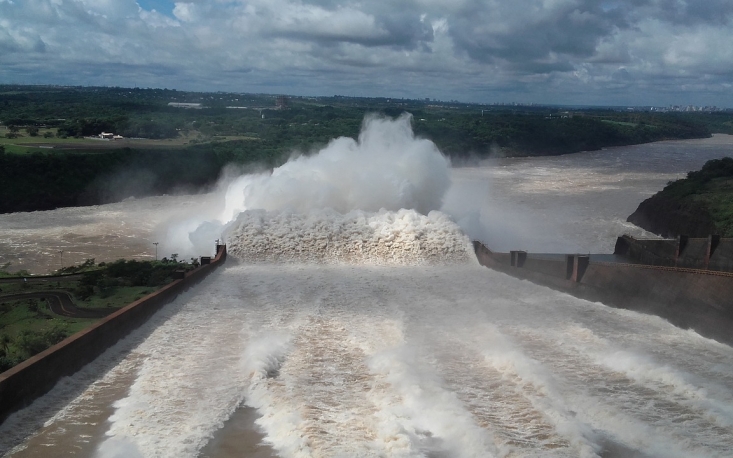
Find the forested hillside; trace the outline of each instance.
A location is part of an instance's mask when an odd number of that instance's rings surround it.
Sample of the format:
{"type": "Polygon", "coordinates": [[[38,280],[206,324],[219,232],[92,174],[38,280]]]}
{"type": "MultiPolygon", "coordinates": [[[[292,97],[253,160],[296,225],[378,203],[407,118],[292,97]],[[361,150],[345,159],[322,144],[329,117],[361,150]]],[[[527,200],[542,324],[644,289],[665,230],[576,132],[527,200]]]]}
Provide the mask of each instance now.
{"type": "Polygon", "coordinates": [[[267,168],[277,166],[295,152],[309,154],[338,136],[357,137],[364,117],[370,114],[389,116],[412,113],[415,134],[433,140],[445,154],[454,158],[500,156],[553,155],[668,139],[702,138],[731,126],[732,113],[690,115],[629,112],[623,110],[575,109],[529,106],[493,106],[423,100],[334,97],[279,97],[271,95],[223,93],[197,93],[160,89],[96,88],[29,86],[0,86],[0,148],[0,212],[35,210],[112,201],[123,198],[203,187],[215,182],[225,164],[257,164],[267,168]],[[127,138],[115,144],[88,138],[107,131],[127,138]],[[197,103],[191,110],[168,104],[197,103]]]}
{"type": "Polygon", "coordinates": [[[651,232],[667,237],[674,237],[678,235],[687,235],[693,237],[706,237],[712,234],[733,238],[733,158],[726,158],[708,161],[700,171],[689,172],[687,178],[669,183],[664,189],[640,204],[638,208],[627,220],[651,232]]]}

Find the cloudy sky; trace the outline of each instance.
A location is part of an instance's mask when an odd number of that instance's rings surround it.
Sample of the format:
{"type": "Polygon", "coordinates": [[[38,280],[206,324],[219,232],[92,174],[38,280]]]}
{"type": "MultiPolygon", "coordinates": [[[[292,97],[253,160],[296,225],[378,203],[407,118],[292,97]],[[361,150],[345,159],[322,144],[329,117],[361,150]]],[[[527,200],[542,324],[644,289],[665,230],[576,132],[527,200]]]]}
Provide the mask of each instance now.
{"type": "Polygon", "coordinates": [[[0,0],[0,83],[58,84],[157,87],[197,90],[326,95],[425,97],[472,102],[519,102],[630,105],[712,105],[733,107],[733,0],[237,0],[0,0]]]}

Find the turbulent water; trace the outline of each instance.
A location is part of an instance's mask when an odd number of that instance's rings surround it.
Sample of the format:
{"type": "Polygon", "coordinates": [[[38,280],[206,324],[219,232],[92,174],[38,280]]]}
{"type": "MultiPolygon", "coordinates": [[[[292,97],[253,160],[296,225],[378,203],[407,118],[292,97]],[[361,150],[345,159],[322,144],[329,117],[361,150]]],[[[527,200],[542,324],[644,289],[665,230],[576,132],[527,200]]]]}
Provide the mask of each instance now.
{"type": "MultiPolygon", "coordinates": [[[[606,250],[624,226],[623,219],[650,192],[696,163],[731,150],[728,136],[695,142],[670,142],[562,158],[511,160],[452,170],[453,187],[447,193],[442,213],[420,214],[412,210],[245,211],[226,225],[232,256],[227,265],[161,311],[151,321],[73,377],[63,380],[53,391],[0,425],[0,449],[11,456],[186,457],[280,456],[285,457],[540,457],[551,456],[728,457],[733,449],[733,349],[653,317],[585,301],[477,266],[464,232],[511,247],[535,248],[535,237],[569,249],[606,250]]],[[[127,203],[131,213],[143,205],[140,201],[127,203]]]]}
{"type": "MultiPolygon", "coordinates": [[[[531,456],[728,456],[733,445],[733,352],[730,348],[670,325],[661,319],[583,301],[467,263],[457,266],[379,266],[296,264],[230,265],[163,311],[154,330],[145,329],[119,346],[96,365],[3,425],[0,442],[11,443],[13,433],[39,423],[39,433],[18,456],[41,456],[58,446],[63,457],[78,449],[83,457],[102,447],[97,456],[195,456],[239,406],[256,408],[264,441],[280,456],[418,456],[441,457],[531,456]],[[83,390],[68,403],[59,401],[78,384],[83,390]],[[41,426],[45,415],[54,415],[41,426]]],[[[250,436],[228,438],[241,449],[252,446],[250,436]]]]}
{"type": "Polygon", "coordinates": [[[270,213],[262,211],[244,212],[230,228],[227,238],[230,254],[246,262],[328,263],[372,265],[401,265],[465,263],[472,255],[470,251],[470,241],[457,225],[444,214],[434,211],[425,216],[413,210],[400,210],[396,212],[381,211],[377,213],[354,211],[344,215],[331,210],[321,210],[306,215],[295,213],[270,213]]]}
{"type": "Polygon", "coordinates": [[[473,238],[484,240],[491,247],[498,250],[522,249],[534,252],[580,252],[609,253],[613,251],[616,237],[624,233],[640,236],[651,236],[625,219],[635,211],[640,202],[662,189],[670,181],[684,177],[688,171],[697,170],[708,160],[733,155],[733,135],[716,135],[709,139],[686,141],[668,141],[553,157],[496,159],[483,161],[480,166],[457,168],[452,175],[453,185],[447,194],[443,209],[462,221],[462,225],[473,238]]]}

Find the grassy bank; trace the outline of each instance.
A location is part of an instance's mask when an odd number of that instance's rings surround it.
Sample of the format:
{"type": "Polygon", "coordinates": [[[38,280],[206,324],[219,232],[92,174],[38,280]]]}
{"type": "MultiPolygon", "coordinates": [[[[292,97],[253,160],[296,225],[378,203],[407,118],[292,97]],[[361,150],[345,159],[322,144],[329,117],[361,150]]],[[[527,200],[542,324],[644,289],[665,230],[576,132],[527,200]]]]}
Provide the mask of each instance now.
{"type": "Polygon", "coordinates": [[[663,190],[641,203],[638,209],[629,217],[629,221],[651,232],[664,236],[672,237],[683,234],[694,237],[706,237],[711,234],[717,234],[726,237],[733,237],[733,158],[727,158],[709,161],[698,171],[689,172],[686,178],[669,183],[663,190]]]}
{"type": "Polygon", "coordinates": [[[572,109],[544,106],[493,106],[450,102],[381,98],[319,97],[292,97],[277,107],[277,97],[263,94],[199,93],[152,89],[103,88],[74,88],[0,85],[0,175],[0,213],[54,209],[60,207],[106,203],[134,197],[206,188],[215,183],[226,164],[271,168],[281,164],[295,152],[308,154],[341,136],[356,138],[366,115],[396,116],[411,112],[414,133],[431,140],[447,155],[458,160],[496,156],[535,156],[563,154],[670,139],[701,138],[733,129],[733,113],[682,114],[603,109],[572,109]],[[105,131],[123,135],[127,140],[103,141],[85,138],[105,131]],[[182,109],[168,103],[196,103],[200,109],[182,109]]]}
{"type": "Polygon", "coordinates": [[[213,142],[246,140],[260,140],[255,137],[240,135],[218,136],[206,136],[197,131],[189,131],[180,134],[173,138],[158,139],[136,138],[125,138],[117,140],[103,140],[98,138],[86,137],[79,138],[73,137],[59,137],[58,128],[39,128],[36,134],[32,136],[22,130],[8,137],[9,127],[0,125],[0,146],[4,148],[6,153],[15,154],[46,153],[66,151],[72,151],[81,153],[85,151],[94,152],[102,152],[127,148],[132,149],[175,149],[179,151],[188,146],[213,142]]]}
{"type": "MultiPolygon", "coordinates": [[[[82,277],[71,280],[44,282],[17,282],[0,284],[0,372],[8,369],[94,323],[101,318],[150,293],[171,282],[174,270],[192,270],[198,263],[183,263],[165,259],[161,261],[133,261],[119,260],[111,263],[95,265],[92,259],[81,266],[62,269],[59,273],[79,273],[82,277]],[[51,296],[69,294],[73,303],[66,306],[61,313],[54,313],[51,296]],[[8,298],[20,294],[31,297],[16,299],[8,298]]],[[[11,278],[19,275],[3,272],[2,278],[11,278]]]]}

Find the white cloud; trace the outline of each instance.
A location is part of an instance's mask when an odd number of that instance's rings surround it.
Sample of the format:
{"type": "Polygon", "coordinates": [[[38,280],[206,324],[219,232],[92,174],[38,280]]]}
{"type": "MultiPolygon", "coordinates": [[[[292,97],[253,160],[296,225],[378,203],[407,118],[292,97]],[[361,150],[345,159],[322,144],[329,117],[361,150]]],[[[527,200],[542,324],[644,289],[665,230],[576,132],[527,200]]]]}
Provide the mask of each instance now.
{"type": "Polygon", "coordinates": [[[544,102],[593,103],[688,103],[718,100],[733,106],[733,96],[728,94],[733,66],[733,2],[726,0],[620,0],[601,2],[594,0],[530,0],[514,2],[495,0],[420,0],[359,2],[355,0],[224,0],[177,2],[171,16],[143,9],[133,0],[0,0],[0,82],[148,85],[198,89],[399,96],[427,96],[482,101],[521,99],[544,102]],[[688,88],[689,94],[670,91],[675,86],[688,88]]]}

